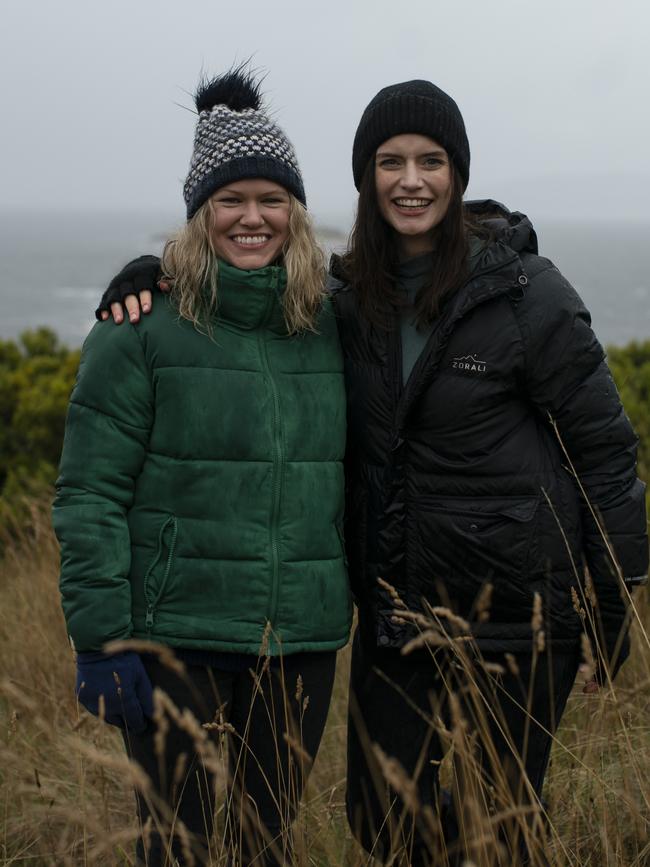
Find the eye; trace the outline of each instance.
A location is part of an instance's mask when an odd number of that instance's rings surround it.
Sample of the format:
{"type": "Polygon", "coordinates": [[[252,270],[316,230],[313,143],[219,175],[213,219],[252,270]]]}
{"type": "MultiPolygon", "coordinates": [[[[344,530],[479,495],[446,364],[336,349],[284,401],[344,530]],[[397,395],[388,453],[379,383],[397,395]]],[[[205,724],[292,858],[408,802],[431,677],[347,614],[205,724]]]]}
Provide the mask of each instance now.
{"type": "Polygon", "coordinates": [[[282,197],[276,196],[269,196],[262,199],[262,203],[273,206],[288,204],[287,200],[282,197]]]}
{"type": "Polygon", "coordinates": [[[446,158],[442,156],[436,156],[432,155],[425,158],[423,164],[427,167],[431,167],[436,168],[440,166],[446,165],[446,158]]]}
{"type": "Polygon", "coordinates": [[[399,161],[394,157],[386,156],[377,158],[376,165],[381,168],[388,169],[396,167],[399,165],[399,161]]]}
{"type": "Polygon", "coordinates": [[[236,197],[232,196],[222,196],[224,197],[219,197],[214,200],[217,204],[221,204],[230,205],[230,206],[239,204],[241,200],[236,197]]]}

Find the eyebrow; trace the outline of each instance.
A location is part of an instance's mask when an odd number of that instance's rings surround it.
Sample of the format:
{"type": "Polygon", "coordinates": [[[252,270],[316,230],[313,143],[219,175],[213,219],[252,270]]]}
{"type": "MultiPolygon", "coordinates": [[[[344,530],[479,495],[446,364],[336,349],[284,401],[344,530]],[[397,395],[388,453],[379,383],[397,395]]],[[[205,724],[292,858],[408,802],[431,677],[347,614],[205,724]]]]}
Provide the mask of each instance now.
{"type": "MultiPolygon", "coordinates": [[[[416,154],[415,156],[419,158],[435,156],[446,156],[446,151],[442,148],[416,154]]],[[[397,153],[386,151],[379,149],[376,154],[376,157],[396,157],[403,158],[405,155],[401,153],[397,153]]]]}
{"type": "MultiPolygon", "coordinates": [[[[245,195],[241,191],[225,186],[216,191],[215,195],[223,193],[239,196],[245,195]]],[[[288,197],[288,192],[283,189],[268,189],[258,195],[263,196],[276,195],[280,196],[285,195],[288,197]]]]}

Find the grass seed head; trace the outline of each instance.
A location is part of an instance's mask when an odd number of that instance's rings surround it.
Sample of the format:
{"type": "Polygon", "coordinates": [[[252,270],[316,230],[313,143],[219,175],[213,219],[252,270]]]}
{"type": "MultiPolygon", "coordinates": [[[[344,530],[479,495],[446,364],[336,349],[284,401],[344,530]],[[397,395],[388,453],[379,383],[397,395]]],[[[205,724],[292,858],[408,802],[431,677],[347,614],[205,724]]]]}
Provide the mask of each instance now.
{"type": "Polygon", "coordinates": [[[581,636],[581,646],[582,656],[585,664],[588,668],[590,672],[595,672],[596,668],[596,663],[591,642],[587,634],[583,632],[581,636]]]}
{"type": "Polygon", "coordinates": [[[397,759],[388,756],[377,743],[372,748],[383,776],[386,781],[399,795],[407,808],[414,813],[418,812],[420,805],[416,782],[408,776],[404,768],[397,759]]]}
{"type": "Polygon", "coordinates": [[[440,621],[444,621],[454,628],[454,634],[471,634],[471,628],[469,622],[452,611],[448,607],[442,606],[432,606],[425,602],[426,608],[443,631],[444,627],[440,621]]]}
{"type": "Polygon", "coordinates": [[[397,608],[404,609],[407,607],[394,586],[390,584],[382,578],[378,577],[377,582],[383,589],[387,591],[393,603],[397,608]]]}
{"type": "Polygon", "coordinates": [[[509,671],[516,677],[519,676],[520,672],[516,659],[516,658],[513,654],[508,652],[504,654],[509,671]]]}
{"type": "Polygon", "coordinates": [[[587,598],[593,609],[597,608],[597,597],[594,586],[592,577],[588,569],[585,569],[585,590],[587,598]]]}
{"type": "Polygon", "coordinates": [[[584,609],[580,603],[580,598],[579,600],[578,594],[574,586],[571,586],[571,595],[573,607],[576,612],[580,617],[582,621],[584,621],[586,614],[584,609]]]}
{"type": "Polygon", "coordinates": [[[542,629],[543,623],[543,607],[541,594],[537,590],[534,594],[533,605],[533,610],[531,620],[531,627],[534,634],[536,634],[542,629]]]}
{"type": "Polygon", "coordinates": [[[493,591],[493,583],[487,582],[482,587],[477,598],[476,605],[476,620],[481,623],[489,621],[490,613],[493,591]]]}

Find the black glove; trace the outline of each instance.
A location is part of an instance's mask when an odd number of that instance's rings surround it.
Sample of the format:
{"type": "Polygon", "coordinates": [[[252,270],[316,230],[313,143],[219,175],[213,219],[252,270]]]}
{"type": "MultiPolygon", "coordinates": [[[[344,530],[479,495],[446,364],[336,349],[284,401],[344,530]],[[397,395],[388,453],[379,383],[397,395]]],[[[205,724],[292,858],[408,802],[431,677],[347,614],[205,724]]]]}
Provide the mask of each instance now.
{"type": "Polygon", "coordinates": [[[140,291],[147,289],[153,291],[158,290],[158,282],[162,276],[159,257],[151,255],[143,255],[129,262],[110,282],[102,297],[99,305],[95,312],[96,318],[101,321],[101,312],[106,311],[110,312],[110,303],[117,302],[123,305],[125,297],[131,294],[138,295],[140,291]]]}

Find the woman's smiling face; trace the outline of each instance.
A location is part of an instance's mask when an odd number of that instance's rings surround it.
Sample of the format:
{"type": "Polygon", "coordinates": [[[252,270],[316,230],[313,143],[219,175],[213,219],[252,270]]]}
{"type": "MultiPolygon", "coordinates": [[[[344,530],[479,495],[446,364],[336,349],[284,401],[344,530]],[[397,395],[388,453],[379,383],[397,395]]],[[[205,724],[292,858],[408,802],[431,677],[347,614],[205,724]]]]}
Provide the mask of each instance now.
{"type": "Polygon", "coordinates": [[[286,189],[274,182],[257,178],[238,181],[221,188],[210,198],[212,214],[212,239],[217,256],[238,268],[248,270],[258,269],[267,266],[279,256],[289,235],[290,196],[286,189]]]}
{"type": "Polygon", "coordinates": [[[435,229],[445,216],[450,202],[453,180],[452,168],[446,150],[434,140],[422,135],[409,133],[392,137],[380,145],[375,156],[375,182],[378,206],[383,217],[399,236],[399,244],[402,254],[408,258],[433,250],[433,237],[435,229]]]}

